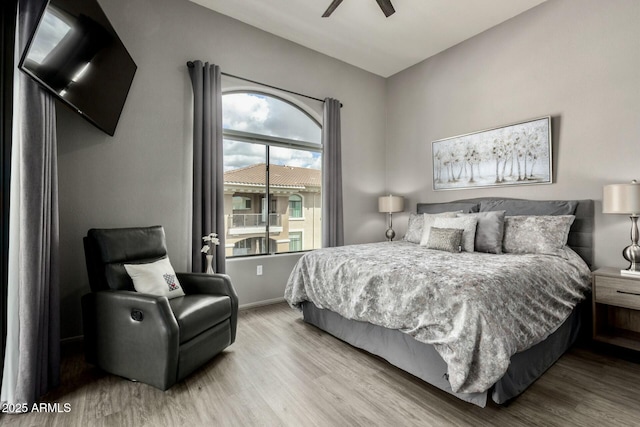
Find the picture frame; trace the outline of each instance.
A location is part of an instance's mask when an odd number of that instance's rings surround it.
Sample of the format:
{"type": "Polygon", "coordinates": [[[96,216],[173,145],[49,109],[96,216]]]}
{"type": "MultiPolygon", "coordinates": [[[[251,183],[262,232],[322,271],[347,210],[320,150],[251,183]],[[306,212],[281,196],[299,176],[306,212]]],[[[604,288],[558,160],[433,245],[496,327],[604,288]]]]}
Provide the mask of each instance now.
{"type": "Polygon", "coordinates": [[[483,188],[500,186],[549,184],[553,183],[552,158],[551,116],[539,118],[438,140],[432,142],[433,187],[434,191],[445,190],[483,188]]]}

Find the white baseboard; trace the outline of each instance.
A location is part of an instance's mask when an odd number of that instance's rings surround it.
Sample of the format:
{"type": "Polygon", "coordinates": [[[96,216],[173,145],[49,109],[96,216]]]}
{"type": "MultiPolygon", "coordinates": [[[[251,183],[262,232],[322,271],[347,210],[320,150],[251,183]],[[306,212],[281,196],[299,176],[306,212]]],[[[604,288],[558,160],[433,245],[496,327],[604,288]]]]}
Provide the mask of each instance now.
{"type": "Polygon", "coordinates": [[[243,304],[239,306],[239,310],[244,310],[263,306],[275,304],[280,303],[285,301],[284,297],[279,297],[281,298],[277,298],[266,300],[251,303],[243,304]]]}

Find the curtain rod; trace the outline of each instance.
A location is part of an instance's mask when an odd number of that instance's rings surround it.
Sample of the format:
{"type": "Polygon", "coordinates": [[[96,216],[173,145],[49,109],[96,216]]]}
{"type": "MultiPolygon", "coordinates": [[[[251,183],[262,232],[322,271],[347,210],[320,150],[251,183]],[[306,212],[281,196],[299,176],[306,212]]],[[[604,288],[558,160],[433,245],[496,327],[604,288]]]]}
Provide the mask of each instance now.
{"type": "MultiPolygon", "coordinates": [[[[233,78],[245,81],[263,86],[282,91],[295,95],[300,96],[317,101],[324,103],[325,101],[321,99],[300,93],[285,89],[253,80],[242,77],[224,72],[221,72],[222,75],[233,78]]],[[[342,108],[344,104],[340,103],[340,107],[342,108]]]]}
{"type": "MultiPolygon", "coordinates": [[[[253,80],[242,77],[221,71],[221,75],[237,79],[267,87],[295,95],[300,96],[320,102],[324,103],[325,101],[321,99],[300,93],[285,89],[275,86],[253,80]]],[[[187,65],[189,67],[193,67],[193,62],[188,60],[187,65]]],[[[344,104],[340,103],[340,107],[342,108],[344,104]]]]}

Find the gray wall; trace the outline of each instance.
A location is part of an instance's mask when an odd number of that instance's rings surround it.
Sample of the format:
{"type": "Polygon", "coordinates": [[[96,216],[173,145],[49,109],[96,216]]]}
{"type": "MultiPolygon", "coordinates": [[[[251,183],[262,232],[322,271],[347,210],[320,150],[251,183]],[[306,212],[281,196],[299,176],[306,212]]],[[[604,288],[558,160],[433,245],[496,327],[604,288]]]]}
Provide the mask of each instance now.
{"type": "MultiPolygon", "coordinates": [[[[241,23],[184,0],[100,0],[101,5],[137,64],[138,70],[114,138],[102,133],[62,106],[58,109],[59,182],[60,200],[62,337],[72,337],[82,334],[79,297],[89,290],[82,247],[82,237],[90,227],[113,227],[162,224],[166,230],[170,257],[175,269],[183,272],[188,266],[190,228],[191,134],[192,97],[186,65],[187,60],[199,59],[219,64],[224,71],[318,97],[330,96],[343,101],[342,126],[344,171],[345,239],[347,243],[369,242],[378,238],[377,232],[384,229],[384,217],[376,212],[376,197],[384,188],[385,82],[382,78],[241,23]]],[[[297,256],[285,256],[229,262],[229,272],[237,288],[241,305],[282,297],[287,277],[297,256]],[[256,264],[264,264],[264,276],[255,276],[256,264]]],[[[307,108],[321,114],[322,106],[310,100],[307,108]]]]}
{"type": "MultiPolygon", "coordinates": [[[[639,179],[640,136],[640,0],[550,0],[535,8],[391,77],[387,82],[387,188],[407,196],[410,208],[420,201],[436,202],[489,195],[538,199],[575,199],[588,198],[596,200],[595,262],[599,266],[626,266],[619,252],[629,243],[630,222],[625,216],[601,215],[602,185],[639,179]],[[552,185],[505,187],[491,189],[432,191],[431,141],[547,115],[552,115],[555,181],[552,185]]],[[[408,213],[403,213],[395,222],[400,235],[406,226],[408,213]]]]}

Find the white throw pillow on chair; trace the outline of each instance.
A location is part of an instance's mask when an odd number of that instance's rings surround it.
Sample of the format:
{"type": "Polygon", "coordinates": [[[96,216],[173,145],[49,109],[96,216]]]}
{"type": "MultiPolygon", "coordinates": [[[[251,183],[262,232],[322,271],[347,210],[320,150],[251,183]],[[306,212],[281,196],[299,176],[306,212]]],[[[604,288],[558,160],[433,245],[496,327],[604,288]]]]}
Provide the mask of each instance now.
{"type": "Polygon", "coordinates": [[[186,296],[177,278],[176,274],[167,257],[154,262],[142,264],[124,264],[125,269],[133,281],[134,287],[137,292],[142,293],[160,296],[166,296],[170,299],[178,297],[186,296]]]}

